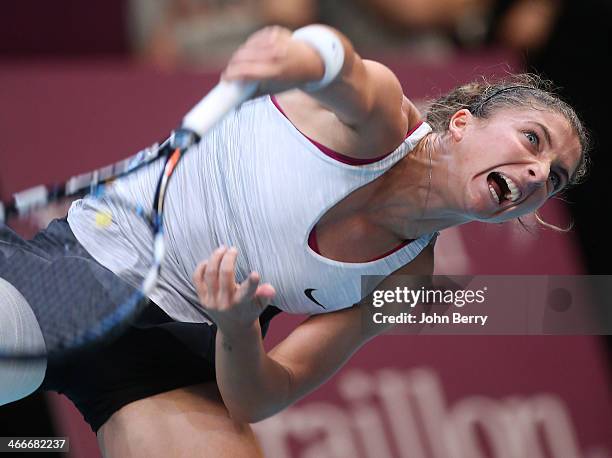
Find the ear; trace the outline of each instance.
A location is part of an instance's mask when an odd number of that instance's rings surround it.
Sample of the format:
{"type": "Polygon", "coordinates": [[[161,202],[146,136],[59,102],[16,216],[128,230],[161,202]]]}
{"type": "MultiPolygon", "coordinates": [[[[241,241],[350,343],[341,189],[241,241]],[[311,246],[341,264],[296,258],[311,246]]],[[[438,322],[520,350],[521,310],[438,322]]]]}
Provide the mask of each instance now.
{"type": "Polygon", "coordinates": [[[456,112],[453,115],[450,120],[448,130],[451,136],[454,140],[458,142],[462,140],[466,130],[468,126],[473,120],[473,116],[469,110],[465,109],[461,109],[456,112]]]}

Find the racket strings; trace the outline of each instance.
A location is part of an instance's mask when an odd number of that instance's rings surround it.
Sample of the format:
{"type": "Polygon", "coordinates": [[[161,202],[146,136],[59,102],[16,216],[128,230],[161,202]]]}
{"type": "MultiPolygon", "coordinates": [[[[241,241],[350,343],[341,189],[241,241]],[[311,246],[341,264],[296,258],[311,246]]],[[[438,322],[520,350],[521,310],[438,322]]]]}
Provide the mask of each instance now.
{"type": "Polygon", "coordinates": [[[129,324],[130,318],[141,311],[158,279],[165,251],[163,219],[165,197],[171,179],[181,159],[190,147],[226,115],[256,92],[257,82],[246,83],[221,81],[183,119],[182,128],[175,130],[165,142],[153,145],[126,159],[84,174],[77,175],[60,184],[47,186],[41,185],[15,194],[10,202],[0,202],[0,242],[6,242],[6,251],[0,243],[0,276],[13,285],[24,296],[40,323],[45,339],[46,353],[42,355],[24,352],[19,355],[5,348],[0,348],[0,358],[30,358],[39,356],[62,359],[68,353],[79,350],[85,346],[103,342],[129,324]],[[124,245],[114,237],[126,228],[114,226],[112,213],[102,213],[96,216],[96,223],[107,231],[105,239],[114,246],[99,246],[100,253],[121,257],[120,275],[116,274],[99,263],[79,243],[65,219],[56,219],[30,241],[23,240],[3,223],[10,216],[22,217],[33,209],[49,207],[53,201],[66,197],[76,197],[89,193],[95,198],[109,198],[106,188],[113,181],[131,173],[165,156],[164,170],[158,180],[151,208],[147,209],[121,202],[117,204],[145,224],[136,230],[151,229],[153,248],[124,245]]]}
{"type": "Polygon", "coordinates": [[[171,137],[161,144],[156,143],[127,158],[91,171],[73,176],[64,182],[45,185],[40,185],[29,188],[14,194],[8,202],[0,202],[0,223],[7,221],[9,218],[23,216],[40,208],[68,197],[77,197],[89,194],[95,197],[104,195],[106,187],[114,181],[134,172],[160,158],[168,154],[171,137]]]}
{"type": "Polygon", "coordinates": [[[145,223],[152,236],[151,257],[126,262],[137,262],[144,267],[142,279],[138,287],[134,287],[138,282],[128,282],[96,262],[75,239],[65,240],[62,231],[57,231],[58,224],[68,226],[66,221],[54,223],[33,240],[24,242],[32,247],[44,245],[48,253],[45,257],[16,248],[10,259],[0,259],[0,276],[14,285],[27,299],[43,329],[46,347],[43,353],[30,350],[19,352],[0,348],[0,358],[29,359],[42,357],[63,359],[69,355],[111,338],[121,332],[148,302],[148,296],[157,283],[165,253],[163,222],[164,203],[170,181],[184,153],[195,143],[197,135],[181,136],[173,135],[161,145],[154,145],[123,161],[70,179],[63,185],[48,187],[44,193],[39,188],[29,194],[19,193],[21,206],[16,206],[14,215],[20,218],[37,208],[45,207],[60,197],[89,193],[91,197],[113,204],[110,209],[100,210],[95,215],[95,225],[98,229],[111,230],[114,209],[121,207],[124,214],[133,214],[145,223]],[[154,199],[150,208],[128,202],[109,192],[112,182],[164,157],[166,161],[156,186],[154,199]]]}

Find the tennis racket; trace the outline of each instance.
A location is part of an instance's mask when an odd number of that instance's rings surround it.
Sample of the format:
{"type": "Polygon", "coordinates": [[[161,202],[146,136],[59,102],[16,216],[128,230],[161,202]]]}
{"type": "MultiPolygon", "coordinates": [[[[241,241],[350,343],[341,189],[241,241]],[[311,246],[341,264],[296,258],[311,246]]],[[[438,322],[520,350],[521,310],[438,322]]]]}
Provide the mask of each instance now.
{"type": "MultiPolygon", "coordinates": [[[[45,348],[3,348],[0,338],[0,359],[32,359],[37,358],[60,359],[74,352],[105,341],[120,332],[148,303],[147,297],[156,285],[165,252],[164,231],[164,203],[171,177],[184,154],[223,117],[253,95],[257,88],[257,83],[221,82],[184,116],[181,127],[173,131],[168,139],[160,144],[155,144],[124,160],[91,172],[72,177],[63,183],[48,186],[42,185],[14,194],[10,202],[0,202],[0,277],[16,288],[33,310],[43,335],[45,348]],[[40,251],[36,237],[28,243],[16,236],[5,224],[15,218],[21,218],[62,199],[78,197],[87,194],[95,198],[105,198],[107,186],[113,181],[130,174],[155,161],[165,161],[157,183],[152,208],[143,208],[125,203],[112,201],[142,219],[151,232],[152,258],[146,260],[147,272],[138,289],[131,286],[91,259],[79,244],[68,241],[64,244],[58,243],[57,249],[40,251]]],[[[105,215],[99,215],[103,227],[105,215]]]]}

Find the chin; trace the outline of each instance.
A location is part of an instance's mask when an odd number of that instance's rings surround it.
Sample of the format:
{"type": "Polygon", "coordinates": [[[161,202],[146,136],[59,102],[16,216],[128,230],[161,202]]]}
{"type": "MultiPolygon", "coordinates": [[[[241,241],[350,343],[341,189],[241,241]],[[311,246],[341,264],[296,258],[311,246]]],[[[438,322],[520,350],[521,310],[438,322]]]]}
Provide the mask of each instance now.
{"type": "Polygon", "coordinates": [[[488,222],[495,223],[502,223],[511,221],[519,218],[524,217],[536,211],[540,207],[526,209],[524,208],[510,207],[493,216],[489,218],[488,222]]]}
{"type": "Polygon", "coordinates": [[[484,200],[479,196],[473,196],[474,198],[465,202],[464,214],[470,221],[491,222],[497,222],[492,220],[498,218],[503,215],[494,215],[497,209],[494,206],[491,201],[484,200]]]}
{"type": "Polygon", "coordinates": [[[507,200],[503,201],[501,206],[492,201],[487,191],[486,195],[479,193],[466,196],[465,207],[465,214],[470,220],[488,223],[501,223],[508,222],[527,215],[537,210],[542,205],[534,205],[533,202],[518,202],[513,204],[507,200]]]}
{"type": "Polygon", "coordinates": [[[514,220],[530,212],[518,211],[516,207],[511,207],[501,210],[499,208],[495,208],[490,204],[486,205],[481,205],[478,207],[470,209],[467,213],[471,220],[488,223],[502,223],[514,220]]]}
{"type": "Polygon", "coordinates": [[[492,223],[503,223],[508,222],[514,220],[518,218],[523,215],[517,215],[511,213],[496,215],[486,220],[485,221],[485,222],[492,223]]]}

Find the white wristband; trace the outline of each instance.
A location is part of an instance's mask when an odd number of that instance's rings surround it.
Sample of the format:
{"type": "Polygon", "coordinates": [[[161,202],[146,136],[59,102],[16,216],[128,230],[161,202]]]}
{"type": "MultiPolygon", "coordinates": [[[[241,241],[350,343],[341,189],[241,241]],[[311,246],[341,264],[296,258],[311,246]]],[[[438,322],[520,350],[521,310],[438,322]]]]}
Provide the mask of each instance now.
{"type": "Polygon", "coordinates": [[[334,81],[341,72],[344,62],[344,47],[338,35],[322,25],[309,25],[294,31],[292,37],[297,40],[303,41],[315,49],[323,61],[324,67],[324,74],[322,80],[310,82],[304,85],[303,89],[307,91],[317,91],[327,86],[334,81]]]}

